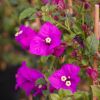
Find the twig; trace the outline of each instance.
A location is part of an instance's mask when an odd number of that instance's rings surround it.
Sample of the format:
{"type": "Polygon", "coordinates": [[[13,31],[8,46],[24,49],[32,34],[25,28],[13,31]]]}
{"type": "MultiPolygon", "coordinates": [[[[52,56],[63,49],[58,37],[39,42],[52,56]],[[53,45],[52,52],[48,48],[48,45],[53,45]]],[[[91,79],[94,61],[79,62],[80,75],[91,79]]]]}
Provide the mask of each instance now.
{"type": "MultiPolygon", "coordinates": [[[[96,4],[95,7],[95,19],[94,28],[94,32],[95,34],[97,39],[99,39],[99,5],[96,4]]],[[[97,62],[97,58],[98,57],[94,56],[94,65],[93,65],[95,70],[97,70],[98,65],[97,62]]],[[[97,97],[93,96],[93,100],[97,100],[97,97]]],[[[95,85],[95,81],[93,79],[93,85],[95,85]]],[[[98,52],[98,51],[97,50],[97,52],[98,52]]]]}
{"type": "Polygon", "coordinates": [[[72,4],[72,0],[68,0],[69,11],[71,15],[72,14],[73,14],[72,4]]]}
{"type": "Polygon", "coordinates": [[[96,4],[95,7],[95,19],[94,28],[94,32],[96,36],[97,39],[99,39],[99,5],[96,4]]]}

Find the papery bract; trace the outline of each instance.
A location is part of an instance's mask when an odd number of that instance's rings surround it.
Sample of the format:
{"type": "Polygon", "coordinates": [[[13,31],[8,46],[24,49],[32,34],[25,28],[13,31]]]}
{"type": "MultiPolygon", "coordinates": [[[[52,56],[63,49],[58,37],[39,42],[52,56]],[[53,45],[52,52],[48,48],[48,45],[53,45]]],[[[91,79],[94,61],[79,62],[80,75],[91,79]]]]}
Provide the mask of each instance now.
{"type": "Polygon", "coordinates": [[[21,25],[19,29],[19,32],[16,33],[15,36],[16,41],[20,44],[22,48],[27,49],[29,49],[29,46],[32,39],[37,33],[31,28],[28,26],[21,25]]]}
{"type": "Polygon", "coordinates": [[[66,7],[66,4],[64,0],[43,0],[41,1],[45,4],[49,3],[55,5],[59,6],[58,7],[58,8],[63,9],[67,8],[66,7]]]}
{"type": "Polygon", "coordinates": [[[38,84],[36,84],[36,81],[41,78],[43,78],[44,80],[44,78],[43,74],[38,71],[35,69],[28,68],[26,65],[26,62],[23,62],[16,75],[16,89],[20,88],[24,90],[28,96],[30,93],[33,93],[33,96],[40,95],[42,94],[42,91],[46,89],[46,85],[38,84]]]}
{"type": "Polygon", "coordinates": [[[66,47],[66,43],[62,42],[59,46],[55,47],[53,55],[55,55],[57,57],[61,56],[64,52],[66,47]]]}
{"type": "Polygon", "coordinates": [[[59,7],[57,8],[64,9],[66,8],[66,4],[64,0],[52,0],[52,4],[55,4],[59,7]]]}
{"type": "Polygon", "coordinates": [[[73,91],[71,92],[75,92],[77,88],[77,86],[80,81],[80,77],[78,75],[80,71],[80,68],[77,66],[73,64],[66,64],[62,66],[62,68],[53,73],[49,78],[49,80],[52,86],[58,90],[61,89],[67,89],[73,91]]]}
{"type": "Polygon", "coordinates": [[[89,2],[85,2],[84,7],[85,9],[89,9],[90,7],[90,3],[89,2]]]}
{"type": "Polygon", "coordinates": [[[94,80],[97,80],[98,76],[98,72],[94,69],[90,67],[89,66],[86,70],[87,75],[94,80]]]}
{"type": "Polygon", "coordinates": [[[46,22],[41,28],[37,36],[33,37],[33,38],[30,44],[30,53],[37,55],[46,56],[47,56],[53,53],[54,52],[54,48],[60,45],[61,41],[61,33],[59,29],[54,25],[49,22],[46,22]]]}

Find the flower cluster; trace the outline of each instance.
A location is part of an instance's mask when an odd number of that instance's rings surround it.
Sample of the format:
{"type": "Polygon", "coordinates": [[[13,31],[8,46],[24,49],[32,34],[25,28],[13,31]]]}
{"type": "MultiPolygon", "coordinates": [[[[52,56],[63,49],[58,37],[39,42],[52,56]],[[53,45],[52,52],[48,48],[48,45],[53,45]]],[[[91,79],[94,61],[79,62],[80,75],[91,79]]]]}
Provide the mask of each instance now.
{"type": "Polygon", "coordinates": [[[38,94],[42,94],[42,90],[45,90],[46,89],[46,85],[38,84],[36,84],[36,82],[39,78],[43,78],[44,80],[44,78],[43,74],[38,71],[35,69],[31,69],[27,67],[26,62],[23,62],[16,75],[16,80],[17,84],[16,85],[16,89],[21,88],[25,91],[28,96],[32,91],[34,97],[35,96],[38,94]]]}
{"type": "MultiPolygon", "coordinates": [[[[76,90],[76,88],[80,80],[79,76],[78,76],[80,69],[78,66],[71,64],[66,64],[62,66],[61,69],[60,69],[52,74],[48,79],[50,83],[49,90],[51,92],[53,92],[56,88],[57,90],[62,89],[67,89],[73,91],[71,92],[75,92],[76,90]]],[[[41,78],[45,80],[44,75],[35,69],[28,68],[26,64],[26,62],[23,62],[16,75],[16,80],[17,84],[16,85],[16,89],[21,88],[25,91],[28,96],[31,92],[33,95],[33,96],[40,95],[42,95],[42,92],[47,89],[47,85],[46,81],[45,84],[37,84],[37,80],[41,78]]]]}
{"type": "Polygon", "coordinates": [[[52,74],[49,78],[49,80],[53,87],[55,87],[57,89],[67,89],[72,91],[73,92],[77,91],[76,90],[76,88],[78,84],[80,81],[80,79],[78,75],[80,71],[80,68],[77,66],[73,64],[66,64],[62,66],[61,69],[58,70],[52,74]]]}
{"type": "Polygon", "coordinates": [[[62,55],[64,51],[66,46],[64,43],[64,46],[61,40],[61,33],[59,29],[54,25],[49,22],[46,22],[41,28],[39,32],[37,33],[38,32],[34,32],[36,31],[30,28],[31,27],[21,25],[19,30],[20,31],[16,33],[15,36],[16,41],[22,46],[22,48],[29,50],[30,53],[32,54],[44,56],[47,56],[51,54],[55,55],[60,56],[62,55]],[[60,54],[56,51],[58,51],[58,48],[60,52],[61,50],[60,54]]]}
{"type": "MultiPolygon", "coordinates": [[[[33,95],[33,96],[42,95],[44,90],[50,89],[48,90],[51,92],[53,92],[56,88],[56,90],[63,89],[67,89],[73,91],[71,92],[75,92],[77,88],[77,86],[80,80],[79,76],[78,76],[80,69],[79,67],[73,64],[66,64],[61,67],[62,68],[50,75],[48,79],[50,84],[48,88],[48,83],[45,78],[43,74],[37,70],[35,69],[28,68],[28,67],[26,64],[26,62],[23,62],[16,75],[16,80],[17,84],[16,85],[16,89],[20,88],[24,90],[28,96],[31,92],[33,95]],[[45,81],[45,82],[41,84],[36,82],[40,79],[41,79],[45,81]]],[[[37,32],[28,26],[21,25],[19,29],[19,32],[16,33],[15,36],[16,41],[21,45],[21,47],[27,50],[32,54],[36,55],[43,56],[53,55],[57,57],[61,56],[64,52],[66,48],[66,43],[61,40],[62,33],[60,31],[56,26],[49,22],[47,22],[40,28],[39,32],[37,32]]]]}

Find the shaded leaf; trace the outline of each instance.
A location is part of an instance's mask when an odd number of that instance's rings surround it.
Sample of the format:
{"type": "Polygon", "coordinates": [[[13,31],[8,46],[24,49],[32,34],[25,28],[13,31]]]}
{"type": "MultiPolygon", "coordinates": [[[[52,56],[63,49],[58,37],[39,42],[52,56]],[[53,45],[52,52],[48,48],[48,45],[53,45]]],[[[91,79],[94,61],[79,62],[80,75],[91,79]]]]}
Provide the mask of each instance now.
{"type": "Polygon", "coordinates": [[[43,85],[47,82],[43,79],[45,78],[39,78],[36,82],[36,84],[41,84],[43,85]]]}
{"type": "Polygon", "coordinates": [[[90,53],[88,54],[94,55],[98,49],[99,44],[99,40],[97,40],[95,35],[94,34],[90,36],[86,39],[86,43],[87,51],[90,53]]]}
{"type": "Polygon", "coordinates": [[[99,98],[100,100],[100,87],[96,86],[91,85],[93,86],[91,86],[92,90],[93,96],[95,96],[99,98]]]}
{"type": "Polygon", "coordinates": [[[50,94],[50,100],[61,100],[58,94],[50,94]]]}
{"type": "Polygon", "coordinates": [[[68,90],[66,90],[60,89],[58,92],[59,96],[62,96],[63,97],[72,95],[72,92],[68,90]]]}
{"type": "Polygon", "coordinates": [[[33,14],[35,13],[33,12],[37,11],[33,8],[28,8],[26,9],[20,14],[19,19],[21,20],[29,17],[33,14]]]}

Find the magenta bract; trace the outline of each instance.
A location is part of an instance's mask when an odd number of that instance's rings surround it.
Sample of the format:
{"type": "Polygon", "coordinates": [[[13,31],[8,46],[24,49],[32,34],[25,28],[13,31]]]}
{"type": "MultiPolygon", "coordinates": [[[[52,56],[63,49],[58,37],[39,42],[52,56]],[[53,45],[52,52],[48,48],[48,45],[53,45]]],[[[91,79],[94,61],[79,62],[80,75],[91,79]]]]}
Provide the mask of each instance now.
{"type": "Polygon", "coordinates": [[[44,78],[43,74],[38,71],[35,69],[28,68],[26,65],[26,62],[23,62],[16,75],[16,89],[20,88],[24,90],[28,96],[30,93],[33,93],[33,96],[40,95],[42,94],[42,91],[46,89],[46,85],[38,84],[36,84],[36,81],[41,78],[44,78]]]}
{"type": "Polygon", "coordinates": [[[97,80],[98,76],[98,72],[94,69],[90,67],[89,66],[86,70],[87,75],[94,80],[97,80]]]}
{"type": "Polygon", "coordinates": [[[60,45],[61,41],[61,33],[59,29],[54,25],[49,22],[46,22],[41,28],[37,36],[33,37],[33,38],[30,44],[30,51],[29,49],[30,53],[37,55],[46,56],[47,56],[53,53],[54,52],[54,48],[60,45]]]}
{"type": "Polygon", "coordinates": [[[67,89],[73,91],[71,92],[75,92],[77,88],[77,86],[80,81],[80,77],[78,75],[80,71],[80,67],[77,66],[73,64],[66,64],[62,66],[62,68],[53,73],[49,78],[49,80],[52,86],[58,90],[61,89],[67,89]]]}
{"type": "Polygon", "coordinates": [[[20,44],[23,49],[29,49],[29,46],[32,39],[37,33],[31,28],[27,26],[21,25],[19,29],[19,32],[16,33],[15,36],[16,41],[20,44]]]}
{"type": "Polygon", "coordinates": [[[66,48],[66,44],[67,43],[63,42],[61,44],[54,49],[54,51],[53,55],[55,55],[57,57],[61,56],[64,52],[66,48]]]}

